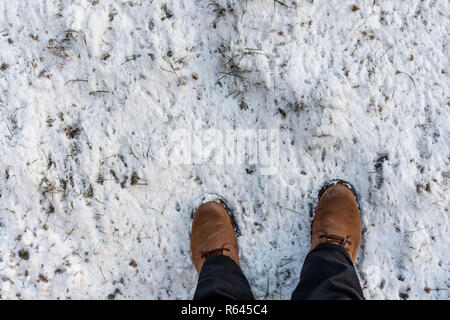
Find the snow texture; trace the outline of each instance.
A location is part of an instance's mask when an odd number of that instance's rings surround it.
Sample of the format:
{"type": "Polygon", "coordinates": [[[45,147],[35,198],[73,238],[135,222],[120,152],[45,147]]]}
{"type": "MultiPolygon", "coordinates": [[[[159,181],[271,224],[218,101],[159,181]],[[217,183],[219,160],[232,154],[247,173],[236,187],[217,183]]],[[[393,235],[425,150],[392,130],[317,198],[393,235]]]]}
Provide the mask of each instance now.
{"type": "Polygon", "coordinates": [[[300,271],[310,243],[310,227],[318,192],[327,179],[341,178],[353,183],[360,196],[364,239],[355,265],[366,299],[448,299],[450,267],[449,212],[450,157],[449,58],[450,6],[448,0],[360,0],[350,1],[302,0],[208,0],[119,0],[0,0],[0,299],[191,299],[198,279],[191,260],[189,240],[193,202],[204,193],[220,193],[233,207],[241,233],[239,240],[241,264],[257,299],[288,299],[299,280],[300,271]],[[214,155],[230,155],[221,139],[207,139],[213,128],[225,137],[227,130],[273,130],[274,136],[263,141],[276,143],[276,170],[268,171],[250,150],[244,163],[212,161],[214,155]],[[216,143],[212,153],[188,155],[179,148],[203,138],[203,144],[216,143]],[[181,139],[172,139],[174,131],[187,134],[181,139]]]}

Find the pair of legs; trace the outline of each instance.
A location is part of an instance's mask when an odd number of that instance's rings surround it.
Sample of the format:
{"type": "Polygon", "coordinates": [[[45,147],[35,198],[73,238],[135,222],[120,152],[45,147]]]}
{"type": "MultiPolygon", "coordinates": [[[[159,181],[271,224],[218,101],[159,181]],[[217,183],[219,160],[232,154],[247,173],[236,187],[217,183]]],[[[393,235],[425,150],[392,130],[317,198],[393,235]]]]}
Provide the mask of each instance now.
{"type": "MultiPolygon", "coordinates": [[[[336,180],[324,187],[319,194],[319,200],[312,226],[311,248],[305,260],[301,273],[299,283],[292,295],[292,299],[319,299],[323,300],[336,299],[364,299],[362,291],[353,264],[356,258],[361,237],[361,223],[358,203],[354,192],[350,185],[344,181],[336,180]]],[[[199,206],[194,213],[191,236],[191,248],[193,261],[199,276],[197,288],[193,300],[220,300],[224,299],[247,300],[254,300],[250,286],[240,267],[237,240],[234,220],[225,202],[217,200],[206,202],[199,206]]]]}

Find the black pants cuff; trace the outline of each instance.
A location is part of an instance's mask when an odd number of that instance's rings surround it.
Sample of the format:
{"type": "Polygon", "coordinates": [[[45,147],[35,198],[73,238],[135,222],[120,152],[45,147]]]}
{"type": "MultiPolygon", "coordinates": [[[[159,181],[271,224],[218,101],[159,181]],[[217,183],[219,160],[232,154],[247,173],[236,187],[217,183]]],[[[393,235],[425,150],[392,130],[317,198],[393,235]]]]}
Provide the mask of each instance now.
{"type": "Polygon", "coordinates": [[[248,281],[239,266],[230,258],[224,255],[219,255],[207,258],[202,267],[199,277],[197,288],[194,296],[194,300],[254,300],[248,281]]]}
{"type": "Polygon", "coordinates": [[[346,250],[341,246],[330,243],[321,243],[309,253],[306,258],[302,269],[299,283],[292,295],[292,299],[338,300],[360,300],[364,298],[358,278],[352,262],[346,250]]]}
{"type": "MultiPolygon", "coordinates": [[[[354,266],[346,250],[341,246],[329,243],[321,243],[308,254],[306,258],[301,272],[300,281],[292,295],[292,299],[347,300],[359,300],[364,298],[354,266]]],[[[196,291],[194,296],[194,300],[253,300],[254,298],[247,280],[241,269],[233,260],[228,257],[223,255],[209,257],[205,262],[201,270],[196,291]]]]}

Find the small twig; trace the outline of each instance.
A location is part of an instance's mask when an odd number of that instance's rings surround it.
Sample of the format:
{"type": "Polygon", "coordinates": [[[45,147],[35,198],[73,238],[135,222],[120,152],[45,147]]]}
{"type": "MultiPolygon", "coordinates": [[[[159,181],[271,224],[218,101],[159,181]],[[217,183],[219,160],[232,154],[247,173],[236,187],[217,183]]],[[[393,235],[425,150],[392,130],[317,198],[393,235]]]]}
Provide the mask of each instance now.
{"type": "Polygon", "coordinates": [[[7,123],[5,123],[8,130],[11,136],[12,138],[13,136],[13,134],[10,128],[7,123]]]}
{"type": "Polygon", "coordinates": [[[92,95],[100,93],[109,93],[109,91],[105,90],[96,90],[98,91],[93,91],[88,94],[91,95],[92,95]]]}
{"type": "Polygon", "coordinates": [[[90,184],[87,192],[85,196],[85,197],[90,198],[93,196],[93,189],[91,184],[90,184]]]}
{"type": "Polygon", "coordinates": [[[239,75],[233,73],[227,72],[219,72],[219,74],[227,75],[232,76],[243,79],[243,77],[239,75]]]}
{"type": "Polygon", "coordinates": [[[268,275],[267,277],[267,284],[266,293],[264,297],[267,298],[269,296],[270,280],[268,275]]]}
{"type": "Polygon", "coordinates": [[[396,89],[396,88],[395,86],[392,94],[390,98],[389,97],[389,101],[393,99],[396,89]]]}
{"type": "Polygon", "coordinates": [[[290,259],[292,260],[277,266],[279,268],[281,268],[295,261],[293,260],[295,259],[290,259]]]}
{"type": "Polygon", "coordinates": [[[67,235],[63,242],[64,242],[68,239],[75,229],[75,227],[72,228],[72,229],[67,235]]]}
{"type": "Polygon", "coordinates": [[[360,45],[360,41],[358,38],[358,40],[353,51],[352,50],[351,56],[353,56],[355,52],[358,47],[359,43],[360,45]]]}
{"type": "Polygon", "coordinates": [[[145,154],[145,156],[148,160],[149,156],[150,156],[153,158],[152,154],[151,156],[150,154],[150,145],[152,144],[149,143],[147,150],[145,154]]]}
{"type": "Polygon", "coordinates": [[[101,201],[96,198],[95,199],[96,201],[102,204],[106,204],[105,203],[101,201]]]}
{"type": "Polygon", "coordinates": [[[171,62],[169,62],[169,64],[174,74],[177,76],[178,80],[180,80],[180,78],[177,73],[176,70],[171,62]]]}
{"type": "Polygon", "coordinates": [[[396,75],[399,74],[404,74],[408,76],[412,82],[415,87],[415,82],[411,75],[408,73],[398,70],[396,71],[396,75]]]}
{"type": "Polygon", "coordinates": [[[71,79],[73,80],[68,80],[64,85],[65,87],[68,83],[73,82],[88,82],[88,80],[84,79],[71,79]]]}
{"type": "Polygon", "coordinates": [[[289,208],[283,206],[278,203],[278,206],[282,208],[297,214],[302,214],[299,212],[297,212],[289,208]]]}
{"type": "Polygon", "coordinates": [[[383,57],[390,49],[387,49],[379,58],[380,61],[383,57]]]}
{"type": "Polygon", "coordinates": [[[100,265],[97,264],[98,267],[106,283],[106,278],[100,266],[100,265]]]}
{"type": "Polygon", "coordinates": [[[277,3],[285,7],[289,7],[289,6],[282,2],[278,0],[274,0],[274,4],[277,3]]]}
{"type": "Polygon", "coordinates": [[[362,24],[358,26],[358,27],[353,30],[354,31],[358,30],[359,29],[367,23],[362,23],[362,24]]]}
{"type": "Polygon", "coordinates": [[[429,288],[430,291],[439,291],[444,290],[445,291],[450,289],[448,288],[429,288]]]}
{"type": "Polygon", "coordinates": [[[71,33],[77,33],[81,32],[73,29],[68,29],[66,30],[60,33],[70,34],[71,33]]]}
{"type": "Polygon", "coordinates": [[[130,148],[130,152],[134,157],[135,159],[139,161],[139,159],[135,154],[133,151],[131,146],[128,148],[130,148]]]}
{"type": "Polygon", "coordinates": [[[234,90],[236,91],[231,91],[230,93],[226,95],[226,99],[227,98],[232,95],[234,96],[238,95],[242,95],[243,93],[243,91],[239,90],[234,90]]]}
{"type": "Polygon", "coordinates": [[[137,55],[132,55],[131,57],[127,58],[126,59],[121,65],[122,65],[128,62],[133,61],[142,56],[139,54],[137,55]]]}
{"type": "Polygon", "coordinates": [[[407,233],[412,233],[418,231],[420,231],[426,229],[425,227],[423,228],[410,231],[405,232],[407,233]]]}

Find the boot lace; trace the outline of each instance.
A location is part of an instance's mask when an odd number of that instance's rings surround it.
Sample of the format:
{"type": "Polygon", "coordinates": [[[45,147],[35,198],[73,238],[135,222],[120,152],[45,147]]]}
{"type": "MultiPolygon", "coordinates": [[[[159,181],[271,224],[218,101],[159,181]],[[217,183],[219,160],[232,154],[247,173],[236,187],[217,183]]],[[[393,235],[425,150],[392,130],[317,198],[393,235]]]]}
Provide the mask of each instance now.
{"type": "Polygon", "coordinates": [[[350,247],[352,244],[352,242],[347,239],[349,239],[349,235],[344,238],[340,236],[334,235],[330,235],[326,234],[324,235],[319,236],[319,239],[325,239],[325,242],[334,243],[340,245],[346,249],[348,252],[349,250],[350,249],[346,247],[347,243],[350,247]]]}
{"type": "Polygon", "coordinates": [[[201,259],[202,258],[206,259],[211,256],[223,255],[223,251],[228,251],[229,253],[230,249],[229,248],[225,248],[221,247],[223,248],[219,248],[208,251],[202,251],[201,259]]]}

